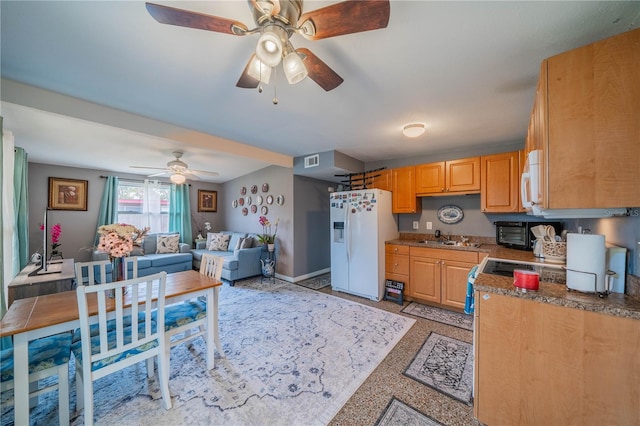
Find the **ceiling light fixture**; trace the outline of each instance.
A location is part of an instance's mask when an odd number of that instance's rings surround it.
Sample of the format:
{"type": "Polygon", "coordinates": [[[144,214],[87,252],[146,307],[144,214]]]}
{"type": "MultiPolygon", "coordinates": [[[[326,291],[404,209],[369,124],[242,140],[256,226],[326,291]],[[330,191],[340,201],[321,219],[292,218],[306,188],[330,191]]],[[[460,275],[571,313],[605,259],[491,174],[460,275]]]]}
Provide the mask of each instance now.
{"type": "Polygon", "coordinates": [[[248,73],[249,75],[257,80],[261,81],[262,83],[269,84],[272,68],[268,66],[263,63],[254,55],[249,66],[248,73]]]}
{"type": "Polygon", "coordinates": [[[275,67],[281,62],[283,50],[283,40],[289,40],[286,31],[278,25],[270,25],[265,28],[256,45],[256,54],[259,60],[266,65],[271,67],[275,67]]]}
{"type": "Polygon", "coordinates": [[[414,138],[420,136],[425,133],[426,129],[425,130],[425,125],[421,123],[415,123],[413,124],[409,124],[405,125],[402,131],[403,135],[407,137],[414,138]]]}
{"type": "Polygon", "coordinates": [[[170,180],[173,183],[179,185],[184,184],[186,180],[185,176],[181,174],[176,173],[176,174],[171,175],[170,180]]]}
{"type": "Polygon", "coordinates": [[[285,46],[284,53],[283,66],[284,72],[289,84],[295,84],[307,77],[308,73],[306,68],[301,58],[293,48],[290,42],[287,42],[285,46]]]}

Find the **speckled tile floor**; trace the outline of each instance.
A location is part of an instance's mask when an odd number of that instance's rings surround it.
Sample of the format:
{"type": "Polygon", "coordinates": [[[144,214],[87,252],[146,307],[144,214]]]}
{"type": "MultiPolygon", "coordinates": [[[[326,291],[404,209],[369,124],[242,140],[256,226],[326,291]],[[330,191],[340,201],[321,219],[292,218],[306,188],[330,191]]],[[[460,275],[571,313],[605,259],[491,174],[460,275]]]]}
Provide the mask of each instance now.
{"type": "MultiPolygon", "coordinates": [[[[472,332],[451,326],[401,313],[402,307],[398,303],[387,301],[376,302],[344,293],[332,291],[330,286],[318,291],[417,319],[416,323],[382,362],[366,380],[332,420],[330,425],[374,425],[393,396],[445,425],[478,425],[473,416],[473,407],[453,399],[402,374],[423,344],[431,331],[471,343],[473,338],[472,332]]],[[[409,303],[405,301],[404,306],[409,303]]]]}

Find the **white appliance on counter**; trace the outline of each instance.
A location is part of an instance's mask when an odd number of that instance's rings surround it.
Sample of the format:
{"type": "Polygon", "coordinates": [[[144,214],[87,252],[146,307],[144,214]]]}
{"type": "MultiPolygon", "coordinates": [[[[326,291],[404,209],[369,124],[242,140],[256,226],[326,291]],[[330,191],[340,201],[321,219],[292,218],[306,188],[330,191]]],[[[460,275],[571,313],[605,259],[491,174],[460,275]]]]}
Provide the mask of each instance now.
{"type": "Polygon", "coordinates": [[[392,192],[376,189],[353,190],[330,194],[331,254],[331,284],[333,290],[349,293],[378,301],[384,297],[385,262],[385,241],[398,238],[398,232],[392,211],[392,192]]]}
{"type": "Polygon", "coordinates": [[[592,209],[543,209],[542,188],[540,187],[542,166],[543,160],[541,150],[532,150],[527,156],[526,162],[521,177],[521,199],[523,207],[527,210],[527,214],[548,219],[566,219],[589,218],[602,218],[616,216],[628,216],[627,208],[592,209]]]}

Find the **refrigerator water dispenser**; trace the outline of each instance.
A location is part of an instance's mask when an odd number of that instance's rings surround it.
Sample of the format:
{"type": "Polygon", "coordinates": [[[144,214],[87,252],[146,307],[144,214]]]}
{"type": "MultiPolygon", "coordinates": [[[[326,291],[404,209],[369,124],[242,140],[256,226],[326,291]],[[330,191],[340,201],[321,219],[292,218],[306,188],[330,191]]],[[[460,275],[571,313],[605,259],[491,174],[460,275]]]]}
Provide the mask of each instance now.
{"type": "Polygon", "coordinates": [[[344,243],[344,222],[333,222],[333,241],[339,243],[344,243]]]}

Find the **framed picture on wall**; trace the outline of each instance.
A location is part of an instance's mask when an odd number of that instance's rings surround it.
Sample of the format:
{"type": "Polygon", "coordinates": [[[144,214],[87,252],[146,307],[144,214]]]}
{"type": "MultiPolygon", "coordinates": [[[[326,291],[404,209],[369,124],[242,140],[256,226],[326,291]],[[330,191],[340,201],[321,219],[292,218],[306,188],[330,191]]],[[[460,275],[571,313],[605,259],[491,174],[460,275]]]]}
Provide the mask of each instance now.
{"type": "Polygon", "coordinates": [[[198,190],[198,212],[217,212],[217,191],[198,190]]]}
{"type": "Polygon", "coordinates": [[[79,180],[49,177],[49,203],[48,207],[53,210],[70,210],[87,211],[87,204],[88,184],[88,180],[79,180]]]}

